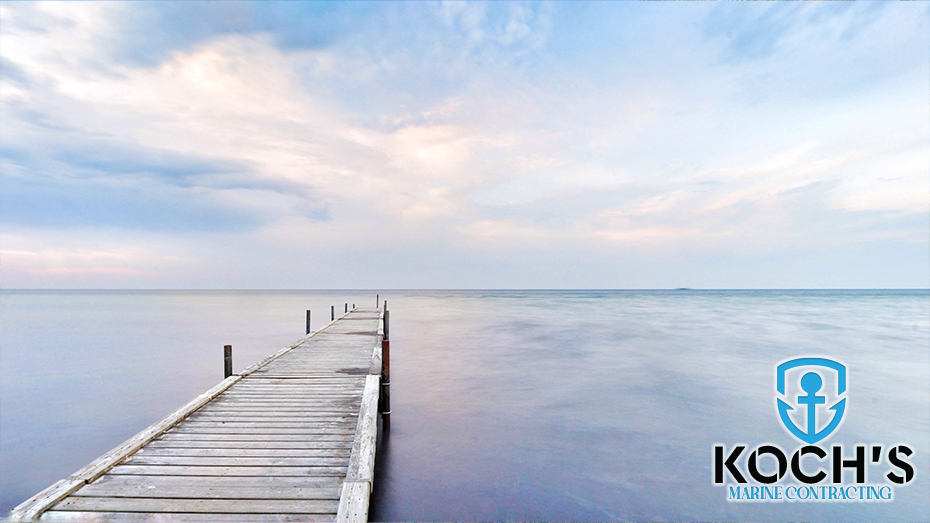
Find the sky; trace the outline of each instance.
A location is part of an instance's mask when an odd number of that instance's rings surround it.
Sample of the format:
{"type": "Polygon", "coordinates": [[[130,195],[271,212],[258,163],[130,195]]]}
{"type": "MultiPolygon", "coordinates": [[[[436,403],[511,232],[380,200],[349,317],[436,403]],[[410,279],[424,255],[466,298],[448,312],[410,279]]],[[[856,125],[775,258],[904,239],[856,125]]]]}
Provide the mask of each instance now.
{"type": "Polygon", "coordinates": [[[7,288],[373,289],[406,288],[930,288],[930,4],[922,2],[789,3],[575,2],[1,2],[0,7],[0,286],[7,288]]]}

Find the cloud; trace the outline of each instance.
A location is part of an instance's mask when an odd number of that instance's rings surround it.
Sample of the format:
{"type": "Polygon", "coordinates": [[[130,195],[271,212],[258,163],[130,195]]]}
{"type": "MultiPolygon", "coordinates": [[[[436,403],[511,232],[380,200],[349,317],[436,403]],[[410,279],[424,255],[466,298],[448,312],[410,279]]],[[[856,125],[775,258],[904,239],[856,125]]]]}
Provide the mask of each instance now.
{"type": "MultiPolygon", "coordinates": [[[[0,6],[0,144],[0,218],[8,230],[50,239],[67,230],[77,239],[66,250],[73,253],[121,252],[117,237],[139,251],[193,261],[177,266],[187,279],[213,265],[244,286],[258,271],[304,278],[295,259],[325,266],[350,254],[360,268],[375,254],[396,264],[395,275],[414,259],[431,260],[425,281],[439,281],[444,273],[492,272],[501,259],[518,260],[547,278],[567,272],[538,266],[535,260],[597,259],[600,268],[634,254],[671,260],[689,256],[761,255],[877,241],[914,242],[926,235],[928,154],[927,101],[927,6],[707,6],[671,11],[662,5],[470,2],[332,3],[143,2],[139,3],[6,3],[0,6]]],[[[156,282],[162,273],[135,259],[99,255],[51,265],[46,275],[100,276],[91,266],[156,282]]],[[[12,250],[59,259],[42,241],[12,250]]],[[[590,282],[612,273],[592,268],[590,282]]]]}

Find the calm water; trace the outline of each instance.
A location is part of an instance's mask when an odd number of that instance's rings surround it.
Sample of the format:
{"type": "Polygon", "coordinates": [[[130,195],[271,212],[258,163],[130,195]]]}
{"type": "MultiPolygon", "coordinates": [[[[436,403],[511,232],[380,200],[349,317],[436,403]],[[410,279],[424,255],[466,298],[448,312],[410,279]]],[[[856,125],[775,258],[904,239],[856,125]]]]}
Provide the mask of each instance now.
{"type": "MultiPolygon", "coordinates": [[[[427,291],[383,291],[392,311],[392,428],[379,453],[372,518],[391,520],[582,520],[929,521],[930,509],[930,294],[926,291],[427,291]],[[894,502],[869,504],[727,503],[725,490],[711,485],[712,444],[774,443],[788,450],[798,446],[779,424],[774,407],[773,367],[779,361],[806,353],[838,358],[849,366],[849,412],[829,444],[910,444],[918,477],[909,486],[896,489],[894,502]]],[[[36,492],[71,473],[222,380],[222,345],[234,344],[234,369],[241,369],[301,337],[306,309],[314,310],[314,328],[328,321],[330,304],[375,306],[374,292],[2,291],[0,298],[0,379],[0,509],[3,513],[36,492]]],[[[871,483],[882,481],[885,467],[869,468],[871,483]]]]}

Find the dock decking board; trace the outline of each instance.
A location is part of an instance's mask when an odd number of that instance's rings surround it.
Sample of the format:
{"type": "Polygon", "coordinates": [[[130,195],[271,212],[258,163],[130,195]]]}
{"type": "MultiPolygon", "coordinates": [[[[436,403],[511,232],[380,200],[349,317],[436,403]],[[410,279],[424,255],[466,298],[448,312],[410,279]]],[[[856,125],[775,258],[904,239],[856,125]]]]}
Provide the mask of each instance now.
{"type": "Polygon", "coordinates": [[[366,519],[373,474],[381,342],[383,330],[381,309],[355,309],[321,329],[226,380],[68,478],[57,483],[20,505],[11,514],[12,520],[65,521],[354,521],[366,519]]]}

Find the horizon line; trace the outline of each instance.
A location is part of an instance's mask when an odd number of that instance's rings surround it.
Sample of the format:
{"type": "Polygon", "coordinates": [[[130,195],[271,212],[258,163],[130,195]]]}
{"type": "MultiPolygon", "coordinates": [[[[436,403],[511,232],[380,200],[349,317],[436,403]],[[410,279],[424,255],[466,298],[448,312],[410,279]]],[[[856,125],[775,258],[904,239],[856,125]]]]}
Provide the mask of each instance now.
{"type": "Polygon", "coordinates": [[[0,292],[7,291],[200,291],[223,292],[372,292],[449,291],[515,291],[519,292],[534,291],[538,292],[571,291],[693,291],[903,291],[907,290],[920,291],[930,291],[930,287],[891,287],[803,288],[703,288],[686,287],[664,288],[382,288],[332,288],[328,289],[320,288],[316,289],[310,288],[76,288],[50,288],[0,287],[0,292]]]}

